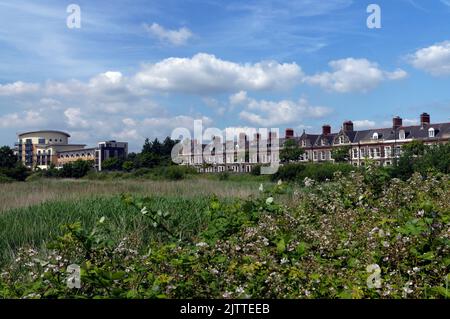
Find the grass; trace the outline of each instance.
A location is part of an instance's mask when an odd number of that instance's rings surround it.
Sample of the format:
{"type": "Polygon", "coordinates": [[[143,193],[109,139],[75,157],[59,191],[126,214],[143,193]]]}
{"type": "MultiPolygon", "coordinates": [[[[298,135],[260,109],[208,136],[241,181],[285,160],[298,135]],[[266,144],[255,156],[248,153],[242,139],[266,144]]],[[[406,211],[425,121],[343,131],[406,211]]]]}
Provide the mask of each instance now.
{"type": "Polygon", "coordinates": [[[214,194],[222,198],[245,198],[258,193],[259,181],[253,180],[245,181],[240,179],[234,180],[234,177],[226,181],[222,181],[209,177],[176,181],[155,181],[142,179],[110,180],[101,181],[97,180],[43,179],[31,182],[19,182],[4,184],[0,184],[0,212],[22,207],[27,207],[49,201],[58,201],[77,200],[94,196],[104,196],[108,197],[123,193],[132,193],[136,195],[151,196],[170,196],[174,195],[181,198],[194,198],[200,196],[207,196],[214,194]]]}
{"type": "Polygon", "coordinates": [[[78,222],[91,228],[103,215],[114,225],[115,230],[111,235],[114,241],[130,235],[134,236],[139,244],[145,244],[154,240],[163,240],[163,234],[154,230],[148,219],[143,219],[135,208],[125,205],[120,198],[120,194],[129,193],[137,197],[151,197],[149,209],[159,210],[170,213],[166,222],[183,238],[194,238],[198,232],[205,227],[204,215],[208,204],[212,195],[225,199],[247,198],[258,194],[259,181],[250,179],[246,181],[241,179],[221,181],[209,175],[208,177],[178,181],[154,181],[134,179],[118,180],[75,180],[41,179],[37,181],[5,184],[0,184],[0,264],[13,258],[17,249],[22,246],[44,248],[48,242],[62,234],[61,225],[78,222]]]}
{"type": "MultiPolygon", "coordinates": [[[[91,228],[103,215],[113,227],[114,231],[111,234],[111,240],[116,241],[131,234],[138,240],[139,244],[147,244],[152,241],[161,241],[165,239],[164,234],[155,230],[148,218],[143,218],[137,209],[122,202],[120,196],[113,196],[108,198],[102,197],[87,198],[76,201],[71,200],[67,201],[48,202],[29,207],[15,209],[4,213],[0,217],[0,264],[14,257],[15,251],[22,246],[28,246],[40,248],[44,248],[47,242],[55,239],[58,235],[62,235],[61,225],[79,222],[91,228]]],[[[204,215],[209,202],[209,197],[198,197],[194,199],[186,199],[165,196],[167,197],[152,197],[148,209],[159,210],[169,213],[166,222],[183,239],[187,238],[192,239],[205,225],[204,215]]]]}

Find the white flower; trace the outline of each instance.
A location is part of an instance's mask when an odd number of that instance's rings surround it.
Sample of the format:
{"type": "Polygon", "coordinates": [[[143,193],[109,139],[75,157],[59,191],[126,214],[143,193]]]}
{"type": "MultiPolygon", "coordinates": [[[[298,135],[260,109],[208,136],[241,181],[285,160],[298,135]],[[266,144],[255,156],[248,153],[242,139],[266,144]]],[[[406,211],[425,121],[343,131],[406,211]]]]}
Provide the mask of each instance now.
{"type": "Polygon", "coordinates": [[[228,298],[231,298],[232,294],[231,292],[226,292],[221,296],[226,299],[228,298]]]}
{"type": "Polygon", "coordinates": [[[309,187],[313,186],[315,181],[314,180],[307,177],[304,179],[304,183],[305,187],[309,187]]]}
{"type": "Polygon", "coordinates": [[[273,197],[270,197],[266,199],[266,204],[268,205],[272,204],[274,200],[273,197]]]}
{"type": "Polygon", "coordinates": [[[264,191],[264,188],[262,182],[259,187],[259,191],[262,192],[264,191]]]}
{"type": "Polygon", "coordinates": [[[141,213],[144,215],[146,215],[148,212],[146,207],[144,207],[141,209],[141,213]]]}
{"type": "Polygon", "coordinates": [[[278,186],[282,185],[282,180],[280,180],[282,179],[278,180],[277,184],[278,186]]]}
{"type": "Polygon", "coordinates": [[[282,265],[288,263],[289,260],[286,258],[282,258],[280,262],[282,265]]]}
{"type": "Polygon", "coordinates": [[[102,217],[101,218],[99,221],[100,224],[104,223],[104,222],[106,218],[104,216],[102,217]]]}
{"type": "Polygon", "coordinates": [[[159,225],[155,222],[152,223],[153,227],[155,227],[155,228],[159,225]]]}
{"type": "Polygon", "coordinates": [[[205,242],[200,242],[195,245],[198,247],[206,247],[209,245],[205,242]]]}
{"type": "Polygon", "coordinates": [[[157,214],[158,216],[162,216],[163,215],[161,210],[158,210],[157,214]]]}
{"type": "Polygon", "coordinates": [[[236,288],[236,293],[241,294],[244,292],[244,288],[243,288],[240,286],[236,288]]]}

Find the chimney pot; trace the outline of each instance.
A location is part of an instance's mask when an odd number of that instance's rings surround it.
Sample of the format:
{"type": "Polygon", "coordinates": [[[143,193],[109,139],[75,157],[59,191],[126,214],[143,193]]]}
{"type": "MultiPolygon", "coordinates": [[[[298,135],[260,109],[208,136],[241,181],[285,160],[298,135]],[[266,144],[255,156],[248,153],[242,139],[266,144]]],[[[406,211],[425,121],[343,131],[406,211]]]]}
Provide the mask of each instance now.
{"type": "Polygon", "coordinates": [[[429,114],[424,112],[424,113],[421,114],[420,118],[421,126],[423,127],[427,125],[430,125],[430,116],[429,114]]]}
{"type": "Polygon", "coordinates": [[[285,135],[286,139],[293,138],[294,136],[294,130],[291,128],[287,128],[285,132],[285,135]]]}
{"type": "Polygon", "coordinates": [[[345,121],[343,124],[343,128],[344,132],[353,132],[354,130],[354,125],[352,121],[345,121]]]}
{"type": "Polygon", "coordinates": [[[329,125],[323,125],[322,128],[322,134],[325,136],[329,135],[330,133],[331,135],[331,126],[329,125]]]}
{"type": "Polygon", "coordinates": [[[403,122],[401,117],[397,116],[393,118],[393,128],[394,130],[399,128],[403,126],[403,122]]]}

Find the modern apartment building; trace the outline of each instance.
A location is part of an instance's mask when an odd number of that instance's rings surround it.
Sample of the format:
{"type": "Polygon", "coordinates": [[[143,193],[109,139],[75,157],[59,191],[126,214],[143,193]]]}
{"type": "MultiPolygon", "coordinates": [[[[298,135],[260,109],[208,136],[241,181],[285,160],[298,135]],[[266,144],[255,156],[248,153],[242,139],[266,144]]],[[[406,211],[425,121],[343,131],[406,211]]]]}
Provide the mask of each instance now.
{"type": "MultiPolygon", "coordinates": [[[[356,166],[363,166],[369,160],[379,165],[392,165],[395,159],[401,155],[402,145],[418,139],[426,144],[447,143],[450,138],[450,122],[444,123],[431,123],[430,114],[424,113],[420,115],[420,125],[404,126],[402,118],[398,117],[393,118],[391,127],[377,129],[355,130],[353,121],[345,121],[338,132],[332,133],[331,125],[323,125],[321,134],[310,134],[305,131],[299,136],[295,136],[294,129],[286,129],[284,138],[278,140],[279,148],[270,148],[271,138],[263,140],[259,134],[254,134],[252,141],[244,134],[240,135],[238,141],[227,141],[223,143],[218,139],[212,152],[207,149],[212,147],[206,144],[200,145],[195,141],[189,141],[191,145],[183,148],[181,155],[182,164],[196,167],[199,172],[221,172],[225,171],[238,172],[250,172],[255,165],[265,165],[279,161],[278,155],[287,140],[293,140],[304,150],[304,154],[299,158],[297,162],[334,162],[332,155],[332,150],[344,146],[349,149],[349,162],[356,166]],[[243,150],[245,144],[245,156],[239,155],[243,150]]],[[[268,133],[275,138],[274,133],[268,133]]]]}
{"type": "Polygon", "coordinates": [[[79,159],[93,162],[96,169],[100,171],[102,168],[102,162],[107,159],[113,157],[125,159],[128,153],[128,143],[124,142],[108,141],[98,143],[97,147],[87,149],[85,144],[69,144],[70,135],[66,132],[50,130],[45,130],[41,131],[36,131],[21,133],[18,134],[18,141],[16,144],[16,150],[17,154],[26,167],[34,169],[38,168],[42,169],[46,169],[53,165],[59,169],[66,163],[72,162],[79,159]]]}

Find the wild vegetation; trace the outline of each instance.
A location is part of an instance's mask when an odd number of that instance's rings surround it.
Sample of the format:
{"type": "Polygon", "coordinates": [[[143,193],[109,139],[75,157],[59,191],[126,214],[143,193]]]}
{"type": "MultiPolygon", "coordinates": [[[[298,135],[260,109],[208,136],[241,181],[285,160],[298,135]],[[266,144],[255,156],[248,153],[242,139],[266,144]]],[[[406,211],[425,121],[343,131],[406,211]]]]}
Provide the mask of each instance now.
{"type": "Polygon", "coordinates": [[[137,170],[129,172],[111,172],[93,176],[89,174],[82,179],[40,179],[23,183],[3,184],[0,198],[14,202],[12,192],[24,200],[4,205],[0,214],[0,298],[445,298],[449,298],[450,262],[450,182],[448,172],[447,145],[431,148],[412,144],[406,148],[403,155],[393,168],[382,168],[370,164],[360,170],[345,164],[334,165],[286,164],[272,182],[263,176],[222,174],[218,175],[200,175],[188,173],[181,180],[160,176],[151,168],[143,168],[144,174],[136,176],[137,170]],[[70,265],[79,265],[81,272],[81,288],[70,288],[70,265]]]}

